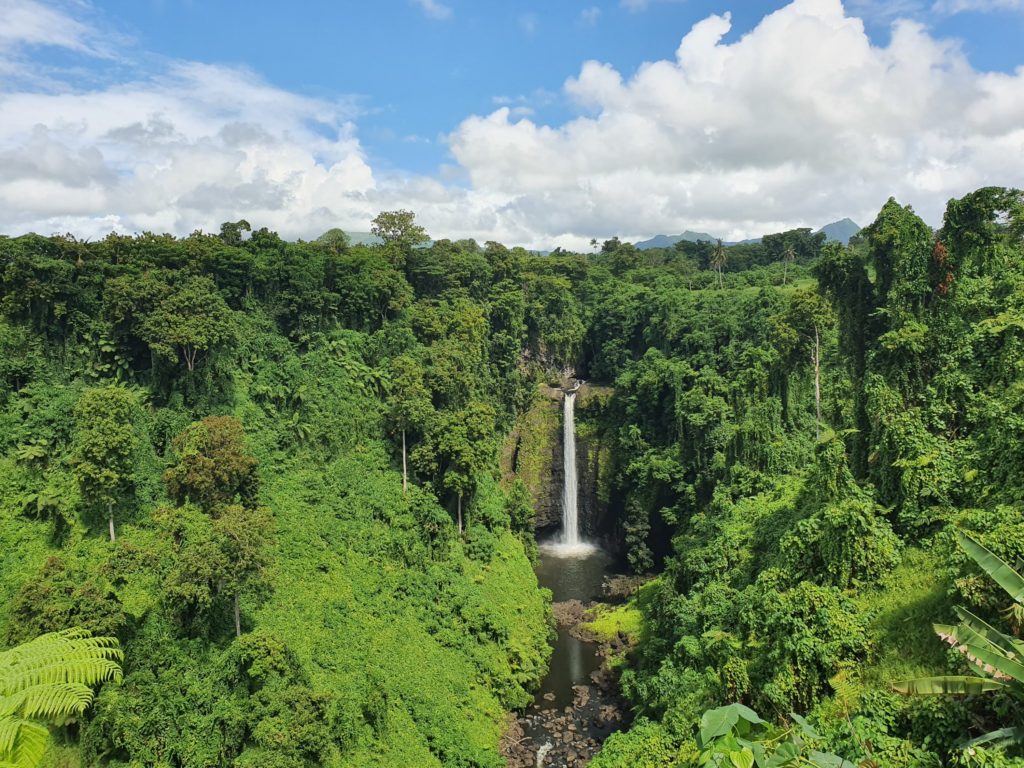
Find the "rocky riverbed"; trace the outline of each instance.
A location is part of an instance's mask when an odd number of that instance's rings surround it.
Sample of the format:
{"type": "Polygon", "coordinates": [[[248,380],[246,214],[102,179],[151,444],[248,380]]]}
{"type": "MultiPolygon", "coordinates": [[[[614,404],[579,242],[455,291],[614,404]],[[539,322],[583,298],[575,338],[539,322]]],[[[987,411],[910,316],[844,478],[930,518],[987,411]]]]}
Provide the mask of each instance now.
{"type": "Polygon", "coordinates": [[[617,638],[607,643],[596,643],[596,638],[588,635],[581,625],[587,617],[587,605],[579,600],[568,600],[552,604],[553,612],[560,629],[585,642],[595,643],[601,663],[590,675],[588,682],[572,685],[572,703],[563,707],[554,706],[555,693],[544,694],[524,713],[510,724],[502,744],[502,752],[511,768],[575,768],[586,765],[611,733],[628,725],[628,711],[618,694],[616,676],[606,663],[611,653],[619,651],[624,640],[617,638]]]}

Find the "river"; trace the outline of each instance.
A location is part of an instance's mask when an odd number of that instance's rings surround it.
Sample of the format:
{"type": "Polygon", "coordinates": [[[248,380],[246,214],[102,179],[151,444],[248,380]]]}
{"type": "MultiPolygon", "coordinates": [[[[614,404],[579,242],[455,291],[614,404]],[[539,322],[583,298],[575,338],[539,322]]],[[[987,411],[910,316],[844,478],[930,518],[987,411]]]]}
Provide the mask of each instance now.
{"type": "MultiPolygon", "coordinates": [[[[579,640],[571,635],[568,627],[559,626],[548,673],[528,710],[519,720],[523,736],[523,750],[516,765],[555,767],[584,765],[608,735],[621,726],[621,713],[614,693],[605,690],[595,682],[595,674],[601,669],[602,661],[597,645],[579,640]]],[[[585,604],[602,599],[602,587],[605,576],[610,574],[614,559],[601,549],[578,546],[570,550],[559,544],[541,544],[537,574],[540,585],[552,591],[557,615],[559,606],[573,600],[585,604]]]]}

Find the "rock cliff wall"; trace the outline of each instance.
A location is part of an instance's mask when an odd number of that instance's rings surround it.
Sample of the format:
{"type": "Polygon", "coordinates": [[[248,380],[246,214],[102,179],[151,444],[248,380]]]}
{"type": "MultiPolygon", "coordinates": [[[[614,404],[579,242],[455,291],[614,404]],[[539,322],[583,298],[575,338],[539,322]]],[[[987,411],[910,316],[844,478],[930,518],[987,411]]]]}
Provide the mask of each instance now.
{"type": "MultiPolygon", "coordinates": [[[[502,460],[503,473],[508,482],[517,476],[525,483],[533,498],[536,517],[535,526],[541,536],[554,533],[560,528],[562,518],[561,499],[563,479],[562,392],[557,388],[541,385],[531,408],[520,417],[505,443],[502,460]]],[[[611,441],[603,429],[601,416],[611,394],[611,388],[583,384],[577,396],[576,417],[580,515],[583,533],[587,539],[599,541],[613,552],[616,548],[613,533],[614,525],[609,516],[609,489],[611,484],[612,460],[611,441]]]]}

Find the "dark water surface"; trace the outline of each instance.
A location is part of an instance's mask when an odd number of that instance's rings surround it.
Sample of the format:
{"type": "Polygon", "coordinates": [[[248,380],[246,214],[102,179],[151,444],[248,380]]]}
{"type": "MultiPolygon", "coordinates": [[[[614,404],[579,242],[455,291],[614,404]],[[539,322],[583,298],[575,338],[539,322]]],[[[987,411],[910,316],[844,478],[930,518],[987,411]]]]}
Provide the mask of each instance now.
{"type": "MultiPolygon", "coordinates": [[[[609,573],[613,560],[606,552],[596,548],[587,553],[568,556],[558,556],[557,549],[542,545],[537,572],[540,585],[551,590],[555,603],[575,599],[585,602],[602,599],[601,590],[604,576],[609,573]]],[[[601,666],[596,646],[573,638],[566,630],[559,628],[549,670],[534,700],[543,708],[563,709],[573,703],[573,685],[591,685],[590,675],[601,666]],[[554,700],[543,698],[547,694],[554,694],[554,700]]]]}

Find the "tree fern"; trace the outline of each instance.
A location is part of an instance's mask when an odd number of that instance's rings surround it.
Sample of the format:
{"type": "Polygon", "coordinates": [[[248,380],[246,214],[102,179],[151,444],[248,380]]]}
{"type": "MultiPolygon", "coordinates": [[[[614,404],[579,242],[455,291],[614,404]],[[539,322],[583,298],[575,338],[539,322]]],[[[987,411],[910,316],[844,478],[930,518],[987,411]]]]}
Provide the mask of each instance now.
{"type": "Polygon", "coordinates": [[[43,635],[34,640],[0,653],[0,768],[34,768],[41,761],[48,739],[48,724],[62,724],[83,713],[93,700],[93,686],[109,680],[119,681],[121,677],[120,662],[123,656],[115,638],[94,637],[86,630],[71,629],[43,635]]]}

